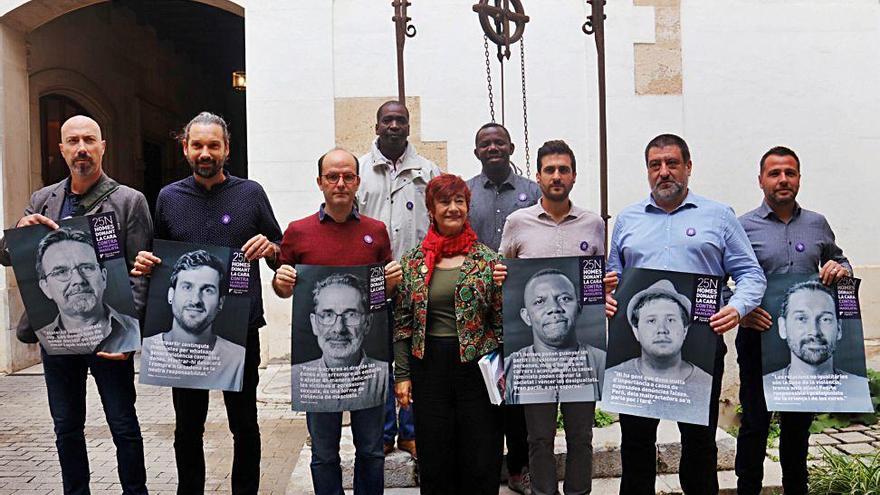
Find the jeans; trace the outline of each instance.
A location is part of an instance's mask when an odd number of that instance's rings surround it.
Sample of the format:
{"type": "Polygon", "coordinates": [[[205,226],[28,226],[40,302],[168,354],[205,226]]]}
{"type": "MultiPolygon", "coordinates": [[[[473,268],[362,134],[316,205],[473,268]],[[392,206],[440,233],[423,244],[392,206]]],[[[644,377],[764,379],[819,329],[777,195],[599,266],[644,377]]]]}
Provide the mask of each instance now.
{"type": "Polygon", "coordinates": [[[478,366],[475,362],[461,363],[457,338],[440,338],[428,336],[423,360],[411,357],[412,392],[419,446],[420,489],[422,494],[441,495],[467,494],[472,495],[497,495],[499,490],[503,440],[500,408],[491,404],[478,366]]]}
{"type": "Polygon", "coordinates": [[[389,390],[385,406],[384,439],[384,444],[393,444],[396,437],[400,440],[415,440],[415,427],[413,415],[413,408],[400,408],[398,413],[396,405],[396,396],[394,392],[394,377],[393,372],[389,374],[389,390]]]}
{"type": "MultiPolygon", "coordinates": [[[[724,368],[724,355],[727,349],[719,336],[715,352],[714,369],[710,402],[709,425],[705,426],[686,423],[678,423],[681,439],[681,456],[679,468],[679,478],[683,492],[689,495],[715,495],[719,490],[717,471],[717,446],[715,442],[721,386],[724,368]]],[[[621,444],[622,475],[620,493],[627,495],[655,494],[656,470],[656,436],[659,420],[655,419],[621,414],[620,419],[622,439],[621,444]]]]}
{"type": "MultiPolygon", "coordinates": [[[[375,495],[382,494],[384,490],[384,457],[382,432],[384,419],[384,404],[374,407],[350,412],[352,433],[355,447],[354,490],[355,495],[375,495]]],[[[339,412],[323,413],[310,413],[306,415],[312,447],[311,474],[316,495],[343,495],[341,463],[339,453],[343,414],[339,412]]]]}
{"type": "Polygon", "coordinates": [[[111,360],[91,355],[49,355],[41,350],[50,411],[53,421],[65,495],[89,495],[90,470],[84,434],[86,411],[86,382],[89,369],[95,380],[116,449],[117,467],[123,494],[147,494],[143,442],[135,409],[136,393],[134,382],[134,366],[132,358],[122,361],[111,360]]]}
{"type": "MultiPolygon", "coordinates": [[[[252,327],[248,332],[242,388],[240,392],[223,391],[229,427],[233,437],[233,458],[231,478],[232,493],[236,495],[256,495],[259,489],[260,471],[261,442],[257,416],[256,391],[259,379],[258,368],[260,361],[260,345],[258,330],[252,327]]],[[[209,403],[209,391],[183,388],[172,388],[172,394],[176,420],[174,445],[178,476],[178,495],[198,495],[204,493],[205,479],[205,462],[203,438],[209,403]]]]}
{"type": "MultiPolygon", "coordinates": [[[[763,478],[763,462],[765,457],[771,414],[767,410],[763,389],[763,378],[761,352],[761,332],[752,329],[740,327],[736,341],[740,374],[740,400],[743,410],[741,426],[737,440],[737,446],[735,467],[737,478],[737,493],[742,494],[759,494],[762,488],[763,478]]],[[[806,494],[808,479],[807,460],[809,436],[809,428],[813,420],[813,413],[780,412],[780,434],[779,449],[783,488],[786,495],[806,494]]]]}
{"type": "Polygon", "coordinates": [[[523,406],[528,433],[529,457],[531,487],[533,495],[553,495],[558,493],[558,486],[554,448],[556,433],[557,410],[561,409],[563,417],[566,442],[565,474],[563,492],[567,495],[581,495],[591,493],[592,483],[592,431],[596,402],[567,402],[565,403],[527,404],[523,406]]]}

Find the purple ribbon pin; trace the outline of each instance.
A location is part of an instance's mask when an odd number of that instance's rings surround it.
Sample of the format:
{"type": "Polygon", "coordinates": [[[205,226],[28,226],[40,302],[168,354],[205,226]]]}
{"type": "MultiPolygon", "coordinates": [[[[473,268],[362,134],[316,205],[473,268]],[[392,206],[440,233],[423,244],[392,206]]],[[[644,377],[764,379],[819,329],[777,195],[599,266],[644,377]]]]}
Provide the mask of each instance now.
{"type": "Polygon", "coordinates": [[[523,202],[527,200],[527,195],[524,193],[520,193],[518,196],[519,201],[523,202]]]}
{"type": "Polygon", "coordinates": [[[692,237],[696,235],[696,231],[695,229],[691,227],[686,230],[686,235],[692,237]]]}
{"type": "Polygon", "coordinates": [[[805,246],[803,243],[799,242],[795,245],[796,252],[804,252],[805,248],[805,246]]]}
{"type": "Polygon", "coordinates": [[[409,210],[413,210],[414,206],[414,205],[412,201],[408,201],[406,204],[406,208],[409,210]]]}
{"type": "Polygon", "coordinates": [[[587,251],[589,247],[589,243],[586,241],[582,241],[580,244],[580,249],[583,251],[587,251]]]}
{"type": "Polygon", "coordinates": [[[366,244],[372,244],[374,241],[373,237],[371,235],[367,234],[365,235],[364,235],[363,239],[366,244]]]}
{"type": "Polygon", "coordinates": [[[221,223],[225,225],[228,225],[231,221],[231,216],[227,213],[228,214],[224,214],[221,218],[221,223]]]}

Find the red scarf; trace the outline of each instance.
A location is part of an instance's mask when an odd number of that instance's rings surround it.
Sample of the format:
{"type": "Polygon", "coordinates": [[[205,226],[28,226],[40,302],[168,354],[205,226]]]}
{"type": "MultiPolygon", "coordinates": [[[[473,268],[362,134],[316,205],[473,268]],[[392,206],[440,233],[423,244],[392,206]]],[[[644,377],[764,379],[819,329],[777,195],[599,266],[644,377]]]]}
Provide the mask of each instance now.
{"type": "Polygon", "coordinates": [[[474,242],[477,242],[477,235],[470,226],[469,222],[465,222],[463,230],[454,236],[443,236],[437,231],[435,226],[432,221],[428,232],[421,245],[421,249],[425,256],[425,265],[427,269],[425,280],[426,287],[429,283],[437,261],[442,258],[463,255],[469,252],[474,242]]]}

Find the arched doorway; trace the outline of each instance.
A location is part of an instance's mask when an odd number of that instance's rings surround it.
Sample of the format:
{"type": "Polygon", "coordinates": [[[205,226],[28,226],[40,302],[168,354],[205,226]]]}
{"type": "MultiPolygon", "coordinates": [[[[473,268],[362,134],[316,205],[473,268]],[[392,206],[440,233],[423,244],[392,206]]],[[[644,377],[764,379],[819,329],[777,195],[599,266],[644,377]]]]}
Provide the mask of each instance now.
{"type": "Polygon", "coordinates": [[[42,180],[44,184],[52,184],[65,178],[68,174],[68,169],[57,145],[61,140],[60,129],[62,124],[71,117],[77,115],[84,115],[93,117],[83,106],[73,99],[61,94],[47,94],[39,98],[40,120],[41,166],[42,180]]]}

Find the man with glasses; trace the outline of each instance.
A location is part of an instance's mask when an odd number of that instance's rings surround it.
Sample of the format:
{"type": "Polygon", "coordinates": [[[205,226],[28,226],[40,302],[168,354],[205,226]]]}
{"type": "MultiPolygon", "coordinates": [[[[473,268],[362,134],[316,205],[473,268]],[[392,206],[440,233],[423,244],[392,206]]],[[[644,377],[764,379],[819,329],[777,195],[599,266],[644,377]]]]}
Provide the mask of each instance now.
{"type": "MultiPolygon", "coordinates": [[[[393,260],[389,237],[384,223],[360,214],[355,206],[355,197],[360,183],[358,159],[344,149],[333,149],[318,159],[317,185],[325,198],[317,213],[290,223],[281,242],[281,264],[273,280],[273,289],[282,298],[291,298],[296,280],[295,264],[335,266],[354,266],[385,263],[386,295],[391,296],[402,275],[400,265],[393,260]]],[[[354,491],[360,495],[381,494],[384,490],[384,465],[383,432],[385,405],[351,411],[350,418],[356,453],[354,472],[354,491]]],[[[342,424],[342,412],[310,412],[306,414],[312,449],[311,471],[315,494],[343,494],[339,447],[342,424]]],[[[332,319],[334,325],[356,326],[358,318],[355,314],[362,303],[344,310],[340,307],[330,308],[329,298],[323,304],[318,296],[324,291],[344,289],[341,285],[334,283],[315,294],[315,314],[309,318],[320,327],[321,320],[328,322],[332,319]],[[331,315],[330,311],[344,316],[331,315]]],[[[351,345],[342,350],[330,352],[325,348],[321,359],[334,358],[326,363],[332,365],[358,357],[353,340],[351,345]]],[[[387,384],[387,376],[380,384],[387,384]]],[[[334,295],[334,306],[339,303],[334,295]]]]}
{"type": "MultiPolygon", "coordinates": [[[[368,311],[368,290],[364,281],[353,274],[333,274],[317,282],[312,290],[314,307],[309,317],[313,332],[323,356],[311,361],[294,365],[292,371],[292,383],[299,383],[303,368],[317,370],[322,379],[333,380],[333,371],[346,369],[377,369],[379,373],[367,374],[364,383],[355,385],[361,389],[356,396],[340,398],[334,401],[322,400],[319,405],[323,411],[360,410],[378,397],[384,397],[387,393],[389,369],[388,363],[368,357],[363,350],[364,339],[371,330],[372,319],[368,311]]],[[[300,402],[296,396],[301,391],[294,387],[294,403],[300,402]]]]}

